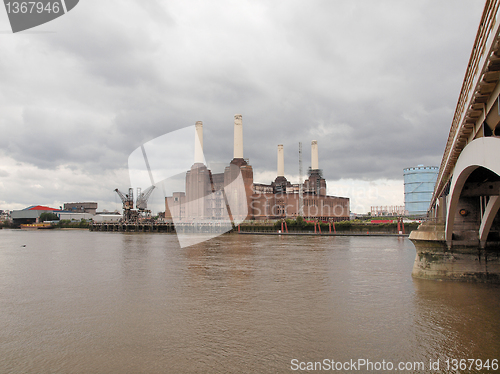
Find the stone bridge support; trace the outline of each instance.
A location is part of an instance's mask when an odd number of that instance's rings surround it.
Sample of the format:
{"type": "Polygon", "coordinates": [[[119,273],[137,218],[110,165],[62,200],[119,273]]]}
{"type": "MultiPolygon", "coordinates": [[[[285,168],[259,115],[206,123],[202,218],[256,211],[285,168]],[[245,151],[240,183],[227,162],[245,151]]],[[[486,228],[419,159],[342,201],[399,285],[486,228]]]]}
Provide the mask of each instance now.
{"type": "Polygon", "coordinates": [[[500,137],[481,137],[470,142],[462,151],[457,161],[451,181],[448,195],[440,198],[435,210],[435,219],[425,223],[409,236],[416,246],[417,254],[413,270],[413,276],[423,278],[494,282],[500,284],[500,137]]]}

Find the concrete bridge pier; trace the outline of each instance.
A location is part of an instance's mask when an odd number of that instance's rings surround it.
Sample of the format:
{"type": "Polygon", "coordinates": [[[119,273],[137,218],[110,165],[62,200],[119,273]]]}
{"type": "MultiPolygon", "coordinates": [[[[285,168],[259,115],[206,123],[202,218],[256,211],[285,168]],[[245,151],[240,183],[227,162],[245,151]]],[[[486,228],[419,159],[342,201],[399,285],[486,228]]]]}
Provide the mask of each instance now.
{"type": "Polygon", "coordinates": [[[453,280],[477,282],[500,283],[500,242],[488,243],[483,248],[479,241],[457,241],[450,246],[445,239],[445,224],[433,221],[429,221],[422,224],[419,229],[412,232],[410,237],[416,248],[416,256],[411,276],[418,278],[438,280],[453,280]]]}
{"type": "Polygon", "coordinates": [[[446,280],[458,280],[500,283],[500,161],[500,137],[479,137],[471,141],[462,151],[456,163],[451,180],[443,195],[438,199],[430,211],[430,220],[411,233],[410,238],[416,247],[417,253],[412,275],[419,278],[446,280]]]}

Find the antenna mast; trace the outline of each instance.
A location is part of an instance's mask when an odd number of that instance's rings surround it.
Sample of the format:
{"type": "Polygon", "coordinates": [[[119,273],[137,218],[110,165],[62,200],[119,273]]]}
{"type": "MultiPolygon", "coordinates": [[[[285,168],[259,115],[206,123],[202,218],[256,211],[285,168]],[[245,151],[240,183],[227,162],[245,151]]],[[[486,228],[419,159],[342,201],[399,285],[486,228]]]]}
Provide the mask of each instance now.
{"type": "Polygon", "coordinates": [[[299,142],[299,216],[303,217],[303,179],[302,172],[302,142],[299,142]]]}

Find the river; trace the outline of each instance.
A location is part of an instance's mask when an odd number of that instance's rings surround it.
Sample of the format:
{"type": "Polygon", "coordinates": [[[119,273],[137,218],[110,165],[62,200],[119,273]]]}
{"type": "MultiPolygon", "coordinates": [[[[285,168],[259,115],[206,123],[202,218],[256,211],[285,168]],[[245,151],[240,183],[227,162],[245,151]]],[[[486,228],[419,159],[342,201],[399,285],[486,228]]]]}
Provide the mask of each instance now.
{"type": "Polygon", "coordinates": [[[51,230],[25,231],[0,229],[0,373],[294,373],[315,367],[316,371],[355,372],[387,372],[391,369],[409,373],[460,372],[499,372],[491,364],[500,359],[500,286],[492,285],[419,280],[410,277],[416,250],[408,239],[392,237],[353,237],[225,235],[181,250],[174,234],[115,233],[76,230],[51,230]]]}

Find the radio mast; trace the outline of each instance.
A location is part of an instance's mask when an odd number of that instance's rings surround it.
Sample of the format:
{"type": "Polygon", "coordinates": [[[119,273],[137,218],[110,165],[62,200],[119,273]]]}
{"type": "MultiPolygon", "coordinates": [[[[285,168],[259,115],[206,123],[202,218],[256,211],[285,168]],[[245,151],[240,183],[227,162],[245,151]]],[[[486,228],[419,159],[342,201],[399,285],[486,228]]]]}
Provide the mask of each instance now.
{"type": "Polygon", "coordinates": [[[303,217],[303,190],[302,161],[302,142],[299,142],[299,212],[299,216],[303,217]]]}

